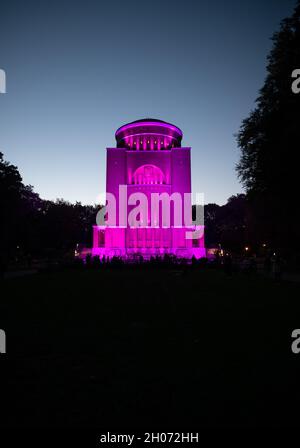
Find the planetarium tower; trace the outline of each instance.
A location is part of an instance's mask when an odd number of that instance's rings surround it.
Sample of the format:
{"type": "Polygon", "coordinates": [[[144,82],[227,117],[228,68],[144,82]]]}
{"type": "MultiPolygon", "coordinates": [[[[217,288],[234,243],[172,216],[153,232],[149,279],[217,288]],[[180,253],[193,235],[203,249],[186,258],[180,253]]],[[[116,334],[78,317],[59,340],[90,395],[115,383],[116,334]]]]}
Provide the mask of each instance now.
{"type": "Polygon", "coordinates": [[[115,225],[95,225],[93,231],[93,245],[92,254],[102,256],[120,256],[126,259],[141,255],[145,258],[153,256],[168,254],[181,258],[200,258],[205,256],[204,240],[204,226],[196,226],[186,222],[186,215],[191,216],[191,148],[181,146],[183,134],[179,128],[169,123],[154,119],[143,119],[121,126],[116,132],[116,147],[107,149],[106,186],[106,192],[115,198],[115,225]],[[136,197],[135,193],[142,193],[148,201],[148,208],[146,216],[141,216],[138,225],[131,225],[130,220],[130,214],[135,206],[131,198],[136,197]],[[158,199],[159,203],[157,216],[153,212],[152,196],[158,199]],[[167,226],[164,220],[164,215],[166,207],[170,213],[170,218],[167,226]],[[161,198],[170,198],[164,204],[161,198]],[[193,232],[194,237],[189,236],[193,232]]]}

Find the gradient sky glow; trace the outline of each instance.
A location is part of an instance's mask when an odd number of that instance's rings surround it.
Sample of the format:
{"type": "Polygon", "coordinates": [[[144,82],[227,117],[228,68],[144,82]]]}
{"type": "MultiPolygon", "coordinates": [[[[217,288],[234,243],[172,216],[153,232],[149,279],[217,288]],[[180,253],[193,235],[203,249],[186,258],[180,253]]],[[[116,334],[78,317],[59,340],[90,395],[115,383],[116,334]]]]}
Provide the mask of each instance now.
{"type": "Polygon", "coordinates": [[[158,118],[175,124],[183,130],[183,145],[192,147],[192,168],[193,192],[205,192],[205,202],[225,203],[228,197],[241,191],[234,168],[239,154],[233,133],[237,132],[241,122],[250,112],[265,77],[266,56],[272,45],[270,38],[282,19],[291,14],[295,5],[294,0],[178,1],[82,1],[21,1],[11,0],[0,5],[0,67],[7,72],[7,94],[0,96],[0,150],[8,161],[18,166],[25,183],[33,185],[42,198],[49,199],[63,198],[72,202],[95,203],[99,194],[105,190],[105,147],[115,145],[114,133],[122,124],[145,117],[158,118]]]}

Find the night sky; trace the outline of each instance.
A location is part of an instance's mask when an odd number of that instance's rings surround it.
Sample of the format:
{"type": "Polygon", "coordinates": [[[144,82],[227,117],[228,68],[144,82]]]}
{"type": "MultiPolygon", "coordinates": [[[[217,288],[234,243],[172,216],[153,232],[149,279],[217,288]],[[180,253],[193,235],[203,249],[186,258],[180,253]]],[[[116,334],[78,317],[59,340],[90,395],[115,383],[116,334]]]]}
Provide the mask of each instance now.
{"type": "Polygon", "coordinates": [[[192,147],[192,166],[193,192],[205,192],[205,202],[225,203],[228,197],[242,191],[234,170],[239,154],[234,135],[238,131],[241,121],[251,110],[266,74],[266,57],[272,45],[271,36],[278,29],[281,19],[291,14],[295,5],[294,0],[189,1],[88,1],[18,1],[1,2],[0,17],[0,67],[7,72],[7,94],[0,96],[0,150],[8,161],[18,166],[25,183],[33,185],[42,198],[49,199],[63,198],[72,202],[95,203],[99,194],[105,190],[105,147],[115,145],[114,134],[116,129],[124,123],[147,117],[157,118],[174,123],[184,132],[183,145],[192,147]]]}

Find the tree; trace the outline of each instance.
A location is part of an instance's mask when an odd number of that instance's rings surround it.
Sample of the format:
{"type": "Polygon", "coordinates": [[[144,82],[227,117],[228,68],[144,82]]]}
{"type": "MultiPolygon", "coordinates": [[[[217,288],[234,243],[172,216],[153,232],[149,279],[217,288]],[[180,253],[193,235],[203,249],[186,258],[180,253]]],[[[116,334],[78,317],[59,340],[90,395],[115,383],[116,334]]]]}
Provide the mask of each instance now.
{"type": "Polygon", "coordinates": [[[273,35],[273,47],[268,57],[267,72],[267,77],[256,101],[256,107],[242,123],[237,138],[238,145],[241,151],[240,161],[237,166],[237,173],[246,190],[253,213],[253,231],[259,240],[267,240],[276,247],[300,247],[298,235],[298,223],[295,214],[297,207],[299,186],[298,185],[299,168],[298,166],[300,135],[299,113],[300,109],[300,94],[292,93],[292,73],[295,69],[300,68],[300,1],[298,0],[294,13],[291,17],[283,20],[279,31],[273,35]]]}
{"type": "Polygon", "coordinates": [[[72,204],[61,199],[54,202],[41,199],[31,186],[24,185],[17,167],[4,160],[2,152],[0,154],[0,205],[1,209],[0,236],[1,259],[8,261],[23,255],[29,255],[43,256],[52,254],[56,256],[63,255],[74,250],[77,242],[89,247],[92,243],[92,226],[95,222],[99,206],[84,206],[79,202],[72,204]]]}
{"type": "Polygon", "coordinates": [[[7,254],[7,252],[18,245],[18,234],[22,217],[22,209],[21,205],[22,201],[22,193],[24,193],[24,187],[21,176],[18,170],[15,166],[4,160],[2,152],[0,155],[0,198],[1,216],[2,214],[0,225],[0,239],[1,251],[7,254]]]}
{"type": "Polygon", "coordinates": [[[235,252],[241,252],[244,246],[246,241],[248,241],[247,234],[247,201],[244,194],[240,194],[230,197],[225,205],[221,206],[214,204],[208,204],[204,206],[205,222],[205,241],[207,247],[218,247],[219,244],[226,249],[235,252]]]}

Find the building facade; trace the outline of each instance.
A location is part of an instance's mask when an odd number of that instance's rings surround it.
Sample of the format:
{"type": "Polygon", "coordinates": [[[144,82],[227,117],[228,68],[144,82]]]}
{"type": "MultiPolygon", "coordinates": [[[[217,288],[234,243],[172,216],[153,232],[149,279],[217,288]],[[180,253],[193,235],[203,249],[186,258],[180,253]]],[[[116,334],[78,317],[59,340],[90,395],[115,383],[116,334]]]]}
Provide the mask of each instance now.
{"type": "Polygon", "coordinates": [[[146,258],[168,254],[181,258],[200,258],[205,256],[204,238],[204,225],[195,226],[189,219],[191,215],[191,147],[181,147],[183,133],[178,127],[160,120],[148,119],[143,119],[121,126],[116,132],[116,147],[107,149],[106,184],[107,200],[113,196],[113,212],[109,207],[106,217],[109,221],[93,226],[93,245],[92,254],[106,257],[119,256],[128,259],[138,256],[146,258]],[[147,206],[143,201],[147,199],[147,206]],[[142,195],[142,201],[138,200],[142,195]],[[112,220],[110,214],[114,215],[112,220]]]}

